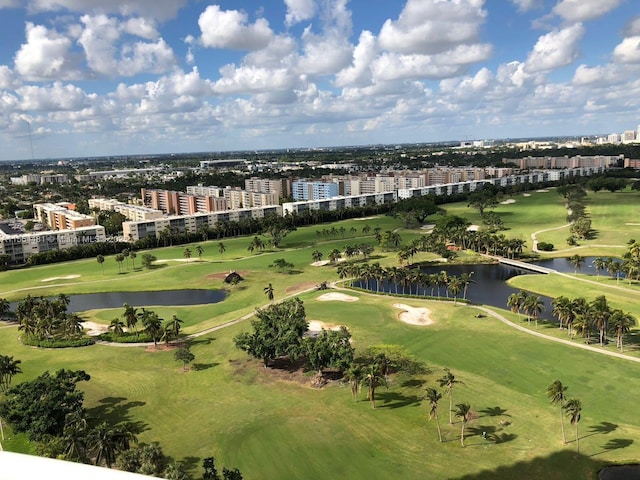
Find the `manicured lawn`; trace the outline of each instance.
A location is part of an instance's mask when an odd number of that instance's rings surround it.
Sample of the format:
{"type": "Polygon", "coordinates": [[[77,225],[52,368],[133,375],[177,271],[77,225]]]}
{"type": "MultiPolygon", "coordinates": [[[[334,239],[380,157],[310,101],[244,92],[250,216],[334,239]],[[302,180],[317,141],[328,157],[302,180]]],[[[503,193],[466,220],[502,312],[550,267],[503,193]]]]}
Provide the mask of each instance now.
{"type": "MultiPolygon", "coordinates": [[[[166,453],[193,466],[212,454],[221,466],[238,467],[246,478],[364,479],[483,478],[591,478],[605,462],[634,462],[640,455],[640,423],[635,419],[635,403],[628,393],[640,390],[640,365],[555,343],[511,329],[493,318],[477,318],[473,307],[438,302],[346,292],[360,299],[354,303],[316,301],[321,292],[302,293],[308,319],[349,326],[356,350],[375,344],[399,344],[429,367],[429,373],[413,377],[392,375],[389,389],[378,389],[378,407],[373,411],[362,392],[359,403],[351,400],[349,386],[334,382],[320,390],[309,387],[309,377],[270,373],[233,346],[233,336],[250,328],[247,321],[198,338],[192,350],[196,356],[193,371],[183,372],[171,351],[99,345],[78,349],[45,350],[21,346],[16,327],[0,329],[0,352],[22,360],[23,373],[15,381],[30,379],[45,371],[61,368],[85,369],[93,379],[83,386],[91,414],[140,422],[140,442],[160,441],[166,453]],[[446,366],[463,382],[454,389],[454,403],[469,402],[477,417],[468,424],[466,448],[459,446],[460,423],[448,424],[448,400],[445,395],[439,406],[445,442],[438,443],[435,422],[428,419],[428,407],[422,400],[425,386],[435,386],[446,366]],[[569,386],[568,394],[582,400],[581,456],[574,456],[575,444],[562,445],[558,408],[550,406],[544,390],[556,378],[569,386]],[[430,308],[434,324],[427,327],[410,326],[398,321],[394,302],[430,308]]],[[[0,296],[14,300],[30,295],[199,288],[226,288],[230,295],[220,304],[154,308],[163,319],[175,314],[185,320],[185,332],[192,333],[233,320],[268,303],[263,288],[271,282],[277,300],[338,278],[335,266],[311,266],[313,250],[319,249],[326,259],[332,249],[363,242],[376,243],[372,233],[363,234],[363,225],[398,231],[405,242],[424,233],[418,230],[405,230],[400,220],[384,216],[300,228],[283,239],[280,251],[248,252],[251,237],[223,239],[226,250],[221,255],[218,239],[191,244],[192,261],[184,261],[185,245],[152,250],[161,262],[151,270],[123,266],[126,273],[120,273],[113,257],[107,257],[103,270],[94,259],[0,273],[0,296]],[[232,269],[246,277],[238,286],[224,286],[221,277],[232,269]],[[290,273],[280,273],[270,265],[280,257],[295,265],[290,273]],[[322,234],[333,226],[345,229],[344,236],[322,234]],[[197,244],[205,249],[201,260],[194,251],[197,244]]],[[[554,190],[515,196],[516,202],[496,207],[509,229],[505,235],[530,240],[531,232],[563,225],[566,215],[563,200],[554,190]]],[[[640,227],[627,226],[630,216],[638,218],[637,193],[611,194],[600,192],[588,206],[598,237],[586,245],[625,244],[628,237],[640,236],[640,227]]],[[[529,275],[513,278],[512,285],[552,296],[593,297],[605,293],[611,304],[640,316],[635,297],[638,286],[626,291],[562,277],[529,275]]],[[[448,212],[467,216],[472,223],[481,224],[478,214],[462,204],[444,205],[448,212]]],[[[87,311],[86,318],[105,323],[121,313],[122,309],[87,311]]],[[[386,266],[397,265],[396,254],[375,249],[372,260],[386,266]]],[[[19,436],[3,446],[9,450],[26,451],[31,447],[19,436]]],[[[415,260],[434,260],[434,254],[419,254],[415,260]]],[[[579,251],[582,256],[600,250],[590,247],[579,251]]],[[[574,430],[567,425],[568,438],[573,442],[574,430]]],[[[596,282],[612,284],[612,280],[590,278],[596,282]]],[[[605,252],[624,252],[606,247],[605,252]]],[[[509,311],[502,314],[516,321],[509,311]]]]}

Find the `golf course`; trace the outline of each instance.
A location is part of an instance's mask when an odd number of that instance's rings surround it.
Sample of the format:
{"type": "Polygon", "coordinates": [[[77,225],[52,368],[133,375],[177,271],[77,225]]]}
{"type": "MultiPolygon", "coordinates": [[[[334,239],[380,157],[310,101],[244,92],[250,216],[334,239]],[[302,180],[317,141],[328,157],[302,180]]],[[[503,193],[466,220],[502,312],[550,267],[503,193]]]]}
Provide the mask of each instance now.
{"type": "MultiPolygon", "coordinates": [[[[17,323],[0,322],[0,353],[20,360],[22,373],[13,378],[12,386],[62,368],[87,371],[92,380],[80,384],[90,418],[128,420],[138,426],[139,443],[159,442],[165,454],[200,479],[202,458],[214,456],[218,464],[238,468],[245,479],[533,479],[597,478],[597,472],[609,465],[637,463],[640,459],[640,422],[635,413],[635,393],[640,391],[640,337],[637,323],[625,336],[624,350],[617,349],[614,334],[607,345],[589,344],[549,321],[536,326],[520,313],[504,308],[486,307],[448,299],[405,297],[352,289],[348,278],[340,278],[337,266],[343,263],[378,262],[382,268],[398,267],[397,251],[381,249],[374,232],[396,232],[404,245],[427,234],[428,229],[407,226],[402,218],[384,215],[302,227],[285,235],[278,247],[248,248],[254,236],[203,240],[199,243],[140,251],[124,265],[115,262],[115,252],[99,264],[95,258],[0,272],[0,297],[15,303],[25,298],[105,292],[139,292],[194,289],[225,290],[227,296],[219,303],[179,306],[145,306],[166,320],[175,315],[183,321],[181,334],[190,338],[195,359],[186,370],[174,357],[177,341],[130,345],[102,342],[79,348],[46,349],[23,345],[17,323]],[[333,377],[321,388],[312,387],[313,370],[269,367],[236,347],[234,337],[250,330],[254,311],[296,296],[304,302],[307,321],[324,328],[348,327],[355,354],[371,346],[396,346],[425,367],[419,372],[393,372],[376,391],[375,409],[367,399],[366,387],[353,399],[349,383],[333,377]],[[575,423],[547,396],[547,388],[558,378],[567,389],[565,394],[582,402],[581,418],[575,423]],[[366,242],[375,247],[367,260],[360,255],[329,262],[330,252],[366,242]],[[436,420],[424,395],[429,386],[442,393],[436,420]],[[453,404],[468,403],[471,411],[462,419],[453,415],[450,424],[449,393],[453,404]],[[447,391],[439,383],[446,369],[455,375],[455,387],[447,391]],[[143,268],[140,259],[145,252],[157,257],[150,268],[143,268]],[[244,280],[234,284],[223,282],[230,272],[238,272],[244,280]],[[561,416],[567,436],[563,442],[561,416]]],[[[525,241],[524,252],[531,255],[534,241],[553,243],[555,250],[539,253],[543,257],[623,257],[631,239],[640,239],[640,191],[588,192],[585,202],[593,234],[573,246],[566,243],[569,232],[565,199],[552,188],[516,195],[492,208],[505,224],[504,236],[525,241]]],[[[583,297],[589,302],[604,294],[610,305],[640,319],[640,282],[574,272],[520,275],[508,280],[512,287],[548,297],[583,297]]],[[[123,315],[123,308],[96,308],[79,313],[84,320],[107,330],[112,320],[123,315]]],[[[4,423],[3,450],[35,454],[35,449],[24,434],[16,434],[4,423]]],[[[442,205],[448,214],[464,217],[471,225],[482,226],[480,212],[462,203],[442,205]]],[[[460,249],[453,262],[488,262],[486,255],[460,249]]],[[[435,253],[418,252],[411,259],[414,264],[441,260],[435,253]]],[[[471,282],[469,290],[484,286],[471,282]]]]}

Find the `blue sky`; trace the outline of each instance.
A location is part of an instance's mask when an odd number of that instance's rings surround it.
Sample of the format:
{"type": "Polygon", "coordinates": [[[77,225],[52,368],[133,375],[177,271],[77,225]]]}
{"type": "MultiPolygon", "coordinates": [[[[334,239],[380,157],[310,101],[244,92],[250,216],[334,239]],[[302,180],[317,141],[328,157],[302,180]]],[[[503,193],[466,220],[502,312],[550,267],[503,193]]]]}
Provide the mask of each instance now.
{"type": "Polygon", "coordinates": [[[413,142],[622,132],[640,125],[640,2],[634,0],[228,0],[215,3],[193,0],[0,0],[0,160],[31,159],[30,128],[35,158],[47,158],[413,142]]]}

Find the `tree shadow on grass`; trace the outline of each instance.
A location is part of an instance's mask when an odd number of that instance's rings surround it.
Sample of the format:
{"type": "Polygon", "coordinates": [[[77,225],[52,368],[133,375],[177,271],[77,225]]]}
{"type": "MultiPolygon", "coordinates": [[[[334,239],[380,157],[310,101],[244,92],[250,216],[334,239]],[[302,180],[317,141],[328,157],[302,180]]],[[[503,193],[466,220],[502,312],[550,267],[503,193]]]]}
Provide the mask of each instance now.
{"type": "Polygon", "coordinates": [[[597,472],[606,466],[605,462],[600,462],[582,454],[577,455],[573,450],[562,450],[543,457],[537,457],[530,460],[517,462],[510,465],[501,466],[491,470],[486,470],[458,477],[457,480],[492,480],[499,478],[514,480],[528,480],[548,477],[557,478],[569,478],[574,479],[597,478],[597,472]]]}
{"type": "Polygon", "coordinates": [[[488,416],[490,417],[503,416],[511,417],[506,412],[508,411],[498,406],[494,406],[496,407],[488,407],[484,409],[479,411],[479,412],[483,414],[478,418],[480,418],[488,416]]]}
{"type": "Polygon", "coordinates": [[[211,362],[213,363],[196,363],[192,364],[191,369],[195,371],[201,371],[218,366],[220,364],[216,362],[211,362]]]}
{"type": "Polygon", "coordinates": [[[189,346],[198,345],[210,345],[217,338],[213,337],[198,337],[194,339],[190,339],[183,343],[187,343],[189,346]]]}
{"type": "Polygon", "coordinates": [[[600,424],[591,426],[589,428],[589,432],[591,432],[591,435],[597,434],[606,434],[614,432],[618,427],[618,425],[613,423],[607,422],[601,422],[600,424]]]}
{"type": "Polygon", "coordinates": [[[496,444],[506,443],[516,439],[517,435],[510,433],[504,432],[503,429],[492,425],[482,425],[478,426],[467,427],[465,435],[465,438],[477,436],[482,437],[486,442],[490,442],[496,444]]]}
{"type": "Polygon", "coordinates": [[[408,406],[416,406],[420,405],[420,399],[415,395],[406,395],[396,392],[379,392],[377,395],[377,405],[380,408],[396,409],[408,406]]]}
{"type": "Polygon", "coordinates": [[[426,382],[426,380],[420,379],[409,379],[404,381],[401,385],[402,387],[413,388],[419,388],[423,386],[426,382]]]}
{"type": "Polygon", "coordinates": [[[595,456],[611,451],[626,448],[633,444],[635,442],[631,439],[627,439],[615,438],[617,439],[612,439],[605,443],[602,447],[602,451],[592,454],[591,457],[595,456]]]}
{"type": "Polygon", "coordinates": [[[124,397],[105,397],[99,401],[97,406],[87,409],[87,417],[94,418],[100,421],[107,421],[112,424],[126,422],[133,427],[131,431],[136,434],[141,433],[147,429],[147,424],[140,421],[132,422],[130,409],[143,406],[147,403],[139,401],[129,401],[124,397]]]}

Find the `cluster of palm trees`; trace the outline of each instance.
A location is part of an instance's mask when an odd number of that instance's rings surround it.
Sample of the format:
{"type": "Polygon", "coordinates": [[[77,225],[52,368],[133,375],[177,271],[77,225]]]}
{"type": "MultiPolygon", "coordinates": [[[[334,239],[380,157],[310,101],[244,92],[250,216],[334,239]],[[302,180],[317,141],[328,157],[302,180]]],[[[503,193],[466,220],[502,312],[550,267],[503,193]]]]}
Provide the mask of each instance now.
{"type": "Polygon", "coordinates": [[[538,320],[539,316],[546,308],[541,296],[521,290],[516,293],[510,294],[507,300],[507,307],[514,313],[518,314],[519,317],[522,312],[526,315],[529,324],[533,318],[536,328],[538,328],[538,320]]]}
{"type": "Polygon", "coordinates": [[[137,329],[138,322],[142,323],[143,330],[153,342],[156,347],[159,340],[168,344],[170,341],[178,338],[180,333],[181,327],[184,322],[174,314],[171,319],[167,320],[160,318],[156,312],[145,308],[138,309],[126,303],[123,305],[124,311],[122,318],[118,317],[114,318],[110,323],[109,328],[116,337],[121,337],[134,332],[137,337],[140,333],[137,329]]]}
{"type": "MultiPolygon", "coordinates": [[[[335,264],[342,259],[347,260],[351,260],[361,254],[365,262],[374,251],[374,246],[369,243],[363,242],[363,243],[352,245],[346,244],[343,252],[336,248],[328,252],[327,258],[331,264],[335,264]]],[[[312,252],[312,258],[314,262],[320,262],[325,255],[317,249],[312,252]]]]}
{"type": "Polygon", "coordinates": [[[597,333],[599,345],[604,346],[607,342],[607,332],[616,335],[616,347],[623,351],[623,337],[628,334],[631,327],[637,322],[634,316],[619,309],[612,309],[605,296],[601,295],[589,303],[583,298],[570,299],[560,295],[552,300],[553,309],[552,313],[558,319],[561,330],[566,325],[569,335],[573,336],[579,333],[589,344],[592,333],[597,333]]]}
{"type": "Polygon", "coordinates": [[[371,404],[372,408],[376,409],[376,391],[379,386],[388,386],[388,371],[391,360],[383,353],[365,365],[354,363],[345,371],[344,378],[349,382],[354,400],[358,402],[360,387],[363,386],[367,388],[367,398],[371,404]]]}
{"type": "Polygon", "coordinates": [[[378,293],[386,288],[383,283],[387,282],[387,292],[398,294],[421,295],[435,297],[440,297],[444,294],[448,298],[453,298],[455,302],[462,293],[462,299],[466,299],[468,288],[472,281],[473,272],[463,273],[459,276],[450,275],[445,271],[429,274],[422,272],[419,268],[397,267],[393,266],[386,268],[382,267],[377,261],[371,264],[355,264],[347,263],[338,265],[337,270],[340,278],[352,277],[360,279],[368,290],[374,290],[378,293]],[[371,280],[376,281],[372,286],[371,280]]]}
{"type": "Polygon", "coordinates": [[[11,382],[12,378],[16,375],[22,372],[20,366],[21,360],[14,360],[13,356],[4,355],[0,355],[0,391],[5,392],[9,389],[11,382]]]}
{"type": "MultiPolygon", "coordinates": [[[[193,254],[192,250],[188,247],[185,247],[185,248],[183,252],[183,257],[189,262],[193,254]]],[[[195,251],[198,256],[198,257],[200,261],[204,252],[204,248],[200,245],[196,245],[195,250],[195,251]]]]}
{"type": "MultiPolygon", "coordinates": [[[[471,407],[469,403],[460,403],[455,405],[455,410],[453,407],[453,389],[458,384],[464,383],[456,379],[454,374],[446,367],[443,375],[438,381],[440,387],[443,388],[449,399],[449,424],[453,424],[453,416],[458,417],[461,421],[461,437],[460,435],[461,444],[464,448],[465,427],[467,423],[471,418],[471,407]]],[[[438,414],[438,408],[439,402],[442,398],[443,394],[433,387],[427,387],[424,398],[429,404],[430,410],[429,417],[436,420],[437,429],[439,441],[443,442],[442,435],[438,414]]]]}
{"type": "Polygon", "coordinates": [[[43,297],[33,297],[29,295],[18,304],[15,311],[20,330],[24,332],[25,337],[38,340],[61,339],[67,340],[80,338],[83,334],[82,318],[75,313],[66,312],[71,298],[64,294],[59,294],[56,298],[50,299],[43,297]]]}
{"type": "Polygon", "coordinates": [[[552,404],[560,406],[561,422],[563,444],[567,443],[564,425],[564,418],[566,415],[569,419],[571,424],[575,426],[575,438],[577,450],[579,454],[579,435],[578,426],[581,419],[582,405],[580,400],[573,398],[567,398],[565,391],[569,388],[564,386],[560,380],[555,380],[552,384],[547,387],[546,393],[552,404]]]}
{"type": "MultiPolygon", "coordinates": [[[[316,230],[316,237],[335,237],[339,235],[343,239],[348,230],[343,226],[338,228],[334,227],[329,228],[324,228],[321,230],[316,230]]],[[[353,235],[357,233],[357,229],[354,227],[349,228],[349,234],[353,235]]],[[[366,234],[370,231],[371,227],[365,226],[362,230],[362,234],[366,234]]],[[[375,227],[379,230],[380,227],[375,227]]]]}

